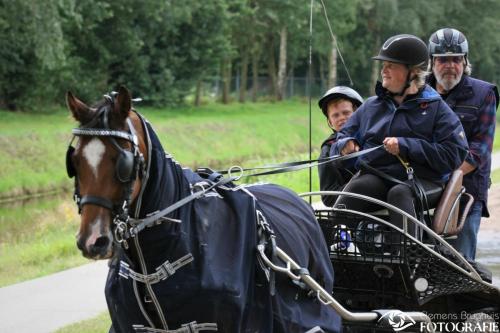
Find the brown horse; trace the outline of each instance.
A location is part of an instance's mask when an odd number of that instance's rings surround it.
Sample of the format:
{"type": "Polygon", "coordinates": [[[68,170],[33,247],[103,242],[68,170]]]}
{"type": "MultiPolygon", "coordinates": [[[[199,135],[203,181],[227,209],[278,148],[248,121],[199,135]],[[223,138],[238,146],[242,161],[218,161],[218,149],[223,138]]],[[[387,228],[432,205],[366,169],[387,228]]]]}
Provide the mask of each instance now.
{"type": "MultiPolygon", "coordinates": [[[[340,319],[334,311],[321,304],[305,285],[291,282],[286,276],[273,273],[256,255],[256,246],[266,246],[268,255],[273,258],[273,243],[277,244],[329,292],[333,286],[333,272],[324,238],[310,206],[290,191],[275,185],[236,185],[215,173],[206,172],[200,175],[180,166],[163,148],[150,124],[132,108],[129,90],[121,87],[118,93],[107,95],[104,101],[90,108],[68,92],[67,105],[80,126],[72,131],[78,140],[75,148],[69,147],[67,155],[68,174],[75,177],[75,196],[81,215],[81,224],[76,243],[84,256],[93,259],[113,258],[106,286],[106,297],[113,324],[112,332],[193,332],[204,331],[235,332],[304,332],[317,326],[328,332],[340,331],[340,319]]],[[[284,264],[274,257],[274,263],[284,264]]]]}
{"type": "MultiPolygon", "coordinates": [[[[130,153],[138,149],[144,160],[148,158],[144,133],[141,121],[136,113],[130,112],[131,106],[131,99],[128,91],[120,89],[121,93],[117,95],[113,110],[109,110],[108,126],[118,132],[127,133],[127,120],[137,131],[135,138],[120,138],[109,135],[106,140],[92,135],[81,136],[75,149],[68,151],[67,164],[70,176],[77,175],[77,188],[82,199],[79,203],[81,218],[81,223],[77,238],[77,245],[85,257],[92,259],[104,259],[109,258],[113,255],[112,213],[124,205],[126,200],[137,197],[141,186],[141,179],[137,177],[137,170],[131,170],[133,167],[130,153]],[[123,186],[126,182],[133,188],[129,199],[125,197],[123,186]],[[118,145],[115,138],[120,139],[118,145]]],[[[96,125],[92,122],[98,120],[99,113],[103,112],[103,106],[89,107],[67,92],[67,104],[74,118],[81,124],[90,127],[96,125]]]]}

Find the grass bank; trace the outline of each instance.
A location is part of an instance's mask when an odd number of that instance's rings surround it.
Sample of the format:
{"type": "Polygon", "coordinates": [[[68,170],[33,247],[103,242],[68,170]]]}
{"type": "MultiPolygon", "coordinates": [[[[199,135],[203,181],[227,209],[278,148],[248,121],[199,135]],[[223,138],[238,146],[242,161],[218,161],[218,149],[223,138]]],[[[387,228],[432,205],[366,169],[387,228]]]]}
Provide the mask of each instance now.
{"type": "Polygon", "coordinates": [[[110,316],[109,316],[108,312],[105,312],[94,318],[86,320],[70,325],[64,327],[54,332],[55,333],[99,333],[108,332],[111,324],[110,316]]]}
{"type": "MultiPolygon", "coordinates": [[[[307,105],[298,101],[280,103],[265,103],[238,105],[208,105],[198,109],[190,108],[168,109],[145,109],[141,111],[152,123],[165,147],[183,165],[194,167],[198,166],[225,167],[238,163],[246,167],[308,158],[308,132],[307,105]]],[[[0,287],[63,270],[86,262],[75,246],[75,235],[78,229],[79,221],[70,191],[62,196],[0,206],[0,287]]],[[[72,188],[72,181],[66,177],[65,164],[65,151],[71,138],[70,129],[76,125],[66,111],[59,110],[51,114],[26,114],[0,112],[0,161],[3,166],[0,170],[0,196],[33,194],[51,189],[72,188]]],[[[246,179],[245,182],[265,181],[278,183],[300,192],[308,191],[309,172],[304,170],[295,173],[257,179],[246,179]]],[[[328,133],[322,115],[318,112],[313,117],[313,145],[317,147],[328,133]]],[[[317,189],[317,175],[314,170],[312,178],[317,189]]]]}
{"type": "MultiPolygon", "coordinates": [[[[210,104],[197,108],[188,107],[167,109],[139,108],[139,111],[147,117],[153,125],[165,147],[182,164],[189,167],[208,166],[219,168],[242,163],[249,160],[271,159],[286,160],[309,149],[308,131],[309,125],[307,104],[299,101],[287,101],[280,103],[257,103],[224,105],[210,104]]],[[[22,113],[0,112],[0,200],[12,197],[20,197],[63,188],[70,189],[73,183],[67,179],[65,168],[65,151],[71,138],[71,128],[77,126],[67,111],[61,109],[50,114],[40,113],[36,114],[22,113]]],[[[328,133],[322,114],[315,108],[312,120],[313,146],[317,147],[328,133]]]]}
{"type": "MultiPolygon", "coordinates": [[[[81,254],[76,246],[75,235],[79,227],[79,218],[77,214],[77,210],[70,193],[53,197],[33,200],[19,204],[0,205],[0,287],[46,275],[83,264],[89,262],[81,254]]],[[[308,169],[296,172],[245,180],[245,183],[256,182],[270,182],[280,184],[299,192],[308,191],[309,174],[308,169]]],[[[317,171],[312,170],[313,190],[318,188],[317,171]]],[[[274,160],[259,160],[253,162],[264,164],[278,162],[274,160]]],[[[307,155],[299,155],[294,159],[305,159],[307,155]]]]}

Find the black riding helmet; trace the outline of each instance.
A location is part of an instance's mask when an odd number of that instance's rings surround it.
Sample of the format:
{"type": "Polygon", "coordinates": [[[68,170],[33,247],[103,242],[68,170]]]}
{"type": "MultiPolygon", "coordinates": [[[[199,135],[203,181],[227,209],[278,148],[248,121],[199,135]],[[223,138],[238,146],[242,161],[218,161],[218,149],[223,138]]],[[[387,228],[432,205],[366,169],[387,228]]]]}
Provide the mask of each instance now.
{"type": "Polygon", "coordinates": [[[358,107],[363,103],[362,97],[353,89],[349,87],[343,86],[337,86],[328,90],[321,98],[318,103],[319,106],[325,116],[328,117],[327,112],[327,106],[330,101],[337,98],[344,98],[351,101],[356,109],[358,107]]]}
{"type": "MultiPolygon", "coordinates": [[[[372,58],[374,60],[387,61],[406,65],[409,69],[413,66],[419,66],[423,68],[426,66],[428,59],[427,45],[419,38],[413,35],[407,34],[401,34],[399,35],[393,36],[386,40],[380,50],[378,55],[372,58]]],[[[411,81],[415,78],[410,77],[411,73],[409,70],[408,72],[405,85],[399,93],[392,93],[393,96],[402,96],[406,90],[411,85],[411,81]]]]}
{"type": "Polygon", "coordinates": [[[372,58],[374,60],[387,61],[404,64],[409,66],[422,65],[422,66],[428,61],[427,45],[419,38],[413,35],[405,34],[401,34],[388,38],[381,48],[378,55],[372,58]]]}

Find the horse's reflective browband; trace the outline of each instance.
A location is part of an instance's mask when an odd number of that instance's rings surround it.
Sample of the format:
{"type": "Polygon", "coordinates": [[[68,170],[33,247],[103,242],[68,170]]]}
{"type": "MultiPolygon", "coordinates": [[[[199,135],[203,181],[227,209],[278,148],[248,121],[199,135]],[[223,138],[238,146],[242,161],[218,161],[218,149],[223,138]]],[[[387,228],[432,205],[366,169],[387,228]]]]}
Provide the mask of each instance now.
{"type": "MultiPolygon", "coordinates": [[[[124,139],[129,141],[135,145],[138,145],[138,141],[137,136],[132,134],[121,131],[101,129],[95,128],[74,128],[71,133],[76,136],[91,136],[110,137],[114,137],[124,139]]],[[[131,126],[131,123],[128,124],[131,126]]]]}

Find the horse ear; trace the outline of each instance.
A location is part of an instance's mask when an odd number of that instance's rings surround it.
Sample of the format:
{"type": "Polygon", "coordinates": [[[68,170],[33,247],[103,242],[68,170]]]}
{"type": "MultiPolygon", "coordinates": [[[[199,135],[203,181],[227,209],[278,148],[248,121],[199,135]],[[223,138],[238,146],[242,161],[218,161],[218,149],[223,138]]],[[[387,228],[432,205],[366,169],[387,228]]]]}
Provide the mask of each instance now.
{"type": "Polygon", "coordinates": [[[123,123],[128,116],[131,108],[131,96],[129,90],[123,86],[119,86],[118,94],[115,100],[114,109],[114,115],[116,115],[118,119],[116,120],[123,121],[123,123]]]}
{"type": "Polygon", "coordinates": [[[72,113],[73,117],[82,124],[87,122],[87,120],[91,118],[92,110],[84,103],[77,98],[69,91],[68,91],[66,95],[66,103],[68,107],[72,113]]]}

